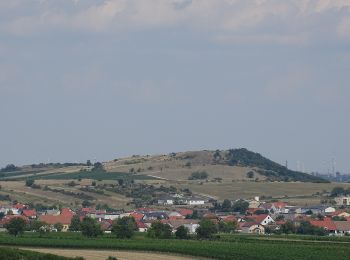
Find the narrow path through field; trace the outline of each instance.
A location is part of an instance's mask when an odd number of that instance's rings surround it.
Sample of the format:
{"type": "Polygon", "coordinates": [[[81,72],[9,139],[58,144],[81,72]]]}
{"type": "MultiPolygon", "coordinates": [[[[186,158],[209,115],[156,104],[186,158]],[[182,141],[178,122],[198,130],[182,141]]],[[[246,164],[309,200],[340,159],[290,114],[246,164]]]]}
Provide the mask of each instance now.
{"type": "Polygon", "coordinates": [[[106,260],[110,256],[117,257],[118,260],[140,260],[138,259],[147,260],[164,260],[162,259],[171,260],[187,260],[204,259],[202,258],[196,258],[185,256],[171,254],[142,252],[122,251],[103,250],[75,249],[67,249],[45,248],[38,248],[24,247],[19,249],[30,250],[43,253],[49,253],[62,256],[71,257],[84,257],[85,260],[106,260]]]}

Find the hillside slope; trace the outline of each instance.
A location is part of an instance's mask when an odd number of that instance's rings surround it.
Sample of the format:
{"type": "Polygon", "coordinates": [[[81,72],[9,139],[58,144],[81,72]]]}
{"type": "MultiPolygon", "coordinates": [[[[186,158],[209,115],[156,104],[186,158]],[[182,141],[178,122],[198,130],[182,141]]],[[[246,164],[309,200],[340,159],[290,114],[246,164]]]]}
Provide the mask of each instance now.
{"type": "Polygon", "coordinates": [[[130,178],[137,180],[153,178],[175,181],[188,181],[194,172],[206,172],[208,176],[207,180],[225,182],[252,180],[256,181],[311,182],[318,182],[323,183],[328,181],[318,177],[305,173],[294,171],[268,159],[258,153],[253,152],[243,148],[237,149],[209,151],[208,150],[176,153],[172,153],[165,155],[143,156],[135,155],[131,157],[117,159],[103,163],[104,169],[108,172],[97,173],[99,172],[90,173],[91,167],[84,164],[70,164],[40,165],[40,168],[31,166],[18,167],[17,171],[11,172],[1,172],[0,179],[15,180],[23,180],[27,178],[42,179],[91,179],[112,180],[130,178]]]}
{"type": "Polygon", "coordinates": [[[127,158],[118,159],[104,163],[105,168],[109,171],[127,172],[137,174],[150,175],[170,180],[187,180],[193,172],[204,171],[208,172],[208,179],[222,179],[222,181],[229,181],[253,179],[257,181],[278,181],[323,182],[328,182],[323,179],[304,173],[290,170],[283,166],[268,159],[257,153],[252,152],[243,148],[241,149],[235,149],[220,151],[200,151],[173,153],[167,155],[149,156],[135,156],[127,158]]]}

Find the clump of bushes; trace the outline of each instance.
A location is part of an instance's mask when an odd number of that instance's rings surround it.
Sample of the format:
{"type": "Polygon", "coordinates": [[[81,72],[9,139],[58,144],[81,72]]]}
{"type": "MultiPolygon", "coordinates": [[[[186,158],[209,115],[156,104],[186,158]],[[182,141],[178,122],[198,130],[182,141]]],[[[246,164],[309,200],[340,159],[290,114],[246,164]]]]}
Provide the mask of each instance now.
{"type": "Polygon", "coordinates": [[[209,175],[208,174],[206,171],[196,171],[198,172],[193,172],[189,178],[187,179],[192,180],[198,180],[198,179],[200,180],[207,179],[209,175]]]}

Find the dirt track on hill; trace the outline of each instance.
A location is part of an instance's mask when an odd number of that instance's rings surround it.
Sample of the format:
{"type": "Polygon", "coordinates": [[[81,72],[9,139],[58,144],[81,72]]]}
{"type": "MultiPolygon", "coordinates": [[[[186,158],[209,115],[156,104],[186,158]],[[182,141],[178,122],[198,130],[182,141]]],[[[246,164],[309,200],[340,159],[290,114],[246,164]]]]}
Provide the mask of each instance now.
{"type": "Polygon", "coordinates": [[[85,260],[106,260],[110,256],[117,257],[118,260],[140,260],[138,259],[147,260],[164,260],[162,259],[171,260],[187,260],[204,259],[202,258],[196,258],[185,256],[171,254],[142,252],[122,251],[102,250],[68,249],[42,248],[36,248],[24,247],[23,250],[30,250],[43,253],[48,253],[62,256],[71,257],[84,257],[85,260]]]}

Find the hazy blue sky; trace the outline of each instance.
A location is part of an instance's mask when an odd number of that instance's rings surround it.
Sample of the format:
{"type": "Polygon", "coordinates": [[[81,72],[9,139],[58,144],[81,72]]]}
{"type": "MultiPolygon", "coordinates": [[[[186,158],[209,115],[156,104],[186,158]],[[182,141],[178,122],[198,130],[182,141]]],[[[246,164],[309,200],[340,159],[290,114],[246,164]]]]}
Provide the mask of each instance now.
{"type": "Polygon", "coordinates": [[[0,0],[0,167],[10,163],[21,164],[52,161],[84,161],[88,159],[107,160],[126,155],[164,153],[189,150],[246,147],[281,163],[287,160],[293,169],[298,161],[302,162],[306,170],[328,171],[332,157],[336,158],[338,170],[350,172],[349,148],[350,120],[350,0],[344,0],[99,0],[0,0]]]}

